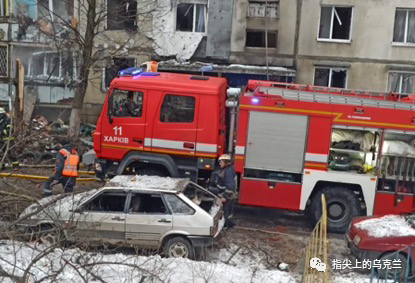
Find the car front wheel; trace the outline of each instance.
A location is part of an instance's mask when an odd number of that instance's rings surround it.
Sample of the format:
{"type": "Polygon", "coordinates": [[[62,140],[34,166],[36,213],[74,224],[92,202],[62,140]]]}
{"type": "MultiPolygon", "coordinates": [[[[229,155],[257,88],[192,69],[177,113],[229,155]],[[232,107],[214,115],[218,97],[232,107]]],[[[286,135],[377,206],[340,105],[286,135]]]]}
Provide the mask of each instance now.
{"type": "Polygon", "coordinates": [[[167,241],[164,247],[164,254],[166,257],[179,258],[186,258],[193,259],[195,254],[194,249],[190,241],[182,237],[173,237],[167,241]]]}

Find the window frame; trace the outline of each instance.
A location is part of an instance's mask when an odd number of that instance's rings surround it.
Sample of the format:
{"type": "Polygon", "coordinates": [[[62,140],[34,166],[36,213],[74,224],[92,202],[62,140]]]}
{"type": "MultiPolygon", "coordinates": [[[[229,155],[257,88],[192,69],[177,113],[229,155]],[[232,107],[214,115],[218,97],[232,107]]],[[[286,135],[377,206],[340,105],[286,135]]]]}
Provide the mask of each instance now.
{"type": "MultiPolygon", "coordinates": [[[[109,66],[104,66],[103,68],[102,66],[101,83],[101,92],[105,93],[109,91],[110,89],[111,81],[107,88],[106,84],[105,86],[106,80],[106,71],[108,67],[109,66]]],[[[118,58],[119,60],[120,58],[128,60],[130,59],[134,60],[134,66],[138,65],[137,64],[137,58],[135,57],[128,57],[115,56],[111,57],[112,63],[118,58]]],[[[115,76],[114,80],[116,78],[115,76]]]]}
{"type": "Polygon", "coordinates": [[[125,209],[126,213],[130,215],[137,215],[135,216],[144,215],[151,215],[149,216],[156,215],[173,215],[173,213],[170,207],[170,206],[164,197],[164,196],[163,192],[151,191],[137,191],[133,190],[128,193],[125,209]],[[138,212],[130,212],[129,210],[131,206],[133,198],[135,194],[146,195],[155,195],[155,194],[159,195],[166,209],[166,213],[162,214],[163,213],[158,213],[138,212]]]}
{"type": "Polygon", "coordinates": [[[191,2],[193,3],[185,2],[178,2],[175,8],[174,27],[174,32],[179,33],[186,33],[184,34],[192,33],[206,35],[208,34],[208,3],[206,2],[191,2]],[[192,31],[183,31],[177,30],[177,9],[179,5],[180,4],[188,4],[193,5],[193,16],[194,14],[192,26],[192,31]],[[205,31],[203,32],[197,32],[195,31],[196,25],[196,16],[197,12],[196,5],[202,5],[204,6],[205,16],[205,31]]]}
{"type": "MultiPolygon", "coordinates": [[[[63,72],[64,69],[62,64],[64,57],[62,56],[66,55],[60,52],[56,51],[39,51],[41,52],[36,52],[32,53],[32,55],[29,60],[27,74],[27,78],[35,79],[39,79],[40,80],[49,78],[49,75],[47,71],[47,60],[48,54],[56,54],[59,58],[59,75],[57,76],[50,75],[50,79],[55,80],[62,80],[64,79],[63,72]],[[35,55],[39,55],[41,54],[44,56],[43,61],[43,73],[41,74],[34,74],[33,71],[33,59],[35,55]]],[[[73,75],[71,79],[75,81],[79,80],[78,79],[77,74],[77,59],[76,61],[77,54],[75,53],[67,53],[69,54],[67,55],[72,57],[73,65],[73,70],[72,68],[73,75]]]]}
{"type": "Polygon", "coordinates": [[[197,99],[196,95],[182,94],[175,94],[167,92],[163,94],[163,97],[162,102],[160,106],[159,117],[159,122],[163,124],[194,124],[197,119],[197,99]],[[162,117],[163,105],[167,96],[189,97],[190,97],[194,99],[193,119],[191,122],[170,122],[162,121],[162,117]]]}
{"type": "Polygon", "coordinates": [[[338,87],[333,87],[331,86],[332,78],[332,71],[335,70],[344,71],[346,72],[345,85],[343,88],[343,89],[347,89],[348,85],[349,70],[348,68],[331,66],[316,66],[314,67],[313,80],[313,85],[315,85],[316,71],[316,69],[329,69],[329,75],[328,86],[323,86],[321,87],[336,88],[340,88],[338,87]]]}
{"type": "Polygon", "coordinates": [[[415,48],[415,42],[407,42],[408,33],[409,17],[409,12],[411,11],[415,11],[415,8],[396,8],[395,11],[395,15],[398,10],[405,11],[406,13],[405,23],[404,40],[403,42],[398,41],[394,41],[394,31],[396,23],[396,18],[394,19],[394,23],[392,33],[392,45],[395,46],[414,46],[415,48]]]}
{"type": "Polygon", "coordinates": [[[343,43],[352,43],[353,28],[354,10],[354,6],[338,5],[320,5],[320,14],[318,23],[317,34],[317,41],[320,42],[343,43]],[[350,8],[351,10],[350,24],[349,39],[334,39],[332,38],[334,19],[335,13],[334,12],[335,8],[350,8]],[[332,11],[331,13],[330,32],[330,38],[320,38],[320,28],[321,24],[322,8],[324,8],[325,7],[330,7],[332,11]]]}
{"type": "Polygon", "coordinates": [[[262,19],[266,18],[273,19],[279,19],[280,17],[280,1],[278,0],[269,0],[267,3],[268,5],[275,4],[277,5],[277,12],[276,17],[267,17],[267,13],[268,7],[265,7],[265,15],[264,17],[256,16],[251,16],[250,13],[251,8],[251,4],[261,4],[265,5],[266,3],[265,1],[255,0],[249,0],[248,7],[247,17],[249,18],[258,19],[262,19]]]}
{"type": "Polygon", "coordinates": [[[117,88],[113,88],[111,91],[110,95],[111,99],[109,100],[111,103],[110,105],[109,103],[109,108],[111,115],[111,117],[116,118],[122,118],[133,119],[140,119],[144,117],[144,106],[145,92],[141,90],[121,89],[117,88]],[[113,96],[115,91],[121,91],[130,92],[130,91],[138,95],[138,97],[141,93],[142,98],[141,111],[141,115],[139,116],[116,116],[113,111],[113,106],[114,98],[113,96]]]}
{"type": "Polygon", "coordinates": [[[75,210],[81,211],[87,213],[96,213],[111,214],[116,213],[125,214],[127,210],[127,204],[129,204],[129,194],[122,191],[116,191],[106,190],[108,191],[103,191],[97,194],[96,194],[86,201],[79,206],[80,207],[75,210]],[[124,204],[124,209],[122,212],[118,211],[100,211],[90,210],[86,210],[86,206],[97,199],[99,197],[100,197],[105,194],[122,194],[120,193],[125,193],[125,197],[126,197],[124,204]]]}
{"type": "Polygon", "coordinates": [[[163,198],[168,207],[168,208],[172,215],[187,216],[191,216],[195,214],[196,212],[196,210],[176,194],[174,193],[163,193],[163,198]],[[166,197],[167,195],[171,195],[177,198],[178,199],[189,208],[192,212],[191,214],[177,213],[175,213],[173,209],[170,204],[170,203],[166,197]]]}
{"type": "Polygon", "coordinates": [[[10,2],[9,0],[0,0],[0,17],[5,17],[9,16],[10,2]],[[6,4],[6,6],[3,5],[6,4]]]}
{"type": "MultiPolygon", "coordinates": [[[[390,76],[392,73],[403,74],[413,74],[415,77],[415,71],[389,71],[388,74],[387,81],[386,79],[387,87],[387,91],[389,92],[390,88],[389,79],[390,81],[390,76]]],[[[402,92],[403,80],[403,76],[400,76],[399,87],[399,92],[393,92],[396,93],[403,94],[407,94],[409,93],[402,92]]],[[[415,86],[414,87],[415,89],[415,86]]]]}
{"type": "Polygon", "coordinates": [[[265,37],[266,30],[252,29],[246,29],[245,32],[245,44],[244,48],[261,50],[265,50],[267,48],[270,50],[278,50],[278,30],[267,30],[267,33],[270,34],[274,33],[276,37],[276,43],[275,47],[269,47],[265,46],[266,44],[266,42],[264,46],[265,47],[260,47],[248,46],[246,45],[247,43],[248,32],[263,32],[265,37]]]}

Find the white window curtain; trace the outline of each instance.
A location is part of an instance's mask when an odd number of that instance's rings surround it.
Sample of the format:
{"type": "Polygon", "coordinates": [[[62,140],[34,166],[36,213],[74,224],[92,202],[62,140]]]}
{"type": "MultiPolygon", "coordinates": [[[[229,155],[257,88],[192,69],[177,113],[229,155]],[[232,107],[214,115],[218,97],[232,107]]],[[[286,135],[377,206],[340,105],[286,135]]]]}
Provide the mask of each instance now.
{"type": "Polygon", "coordinates": [[[200,4],[196,4],[196,28],[195,32],[205,32],[206,28],[205,29],[206,23],[205,19],[206,15],[206,5],[200,4]]]}

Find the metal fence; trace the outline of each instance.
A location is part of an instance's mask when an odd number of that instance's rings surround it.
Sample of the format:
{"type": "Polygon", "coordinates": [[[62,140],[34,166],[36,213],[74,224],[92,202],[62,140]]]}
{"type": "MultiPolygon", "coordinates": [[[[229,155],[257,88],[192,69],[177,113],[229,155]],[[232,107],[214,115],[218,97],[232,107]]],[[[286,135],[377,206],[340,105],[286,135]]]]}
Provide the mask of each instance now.
{"type": "Polygon", "coordinates": [[[328,251],[327,228],[327,209],[326,200],[324,194],[321,196],[322,210],[322,214],[320,219],[317,223],[309,239],[308,244],[306,248],[305,263],[305,269],[303,274],[302,283],[316,283],[320,282],[325,283],[329,282],[329,276],[328,251]]]}
{"type": "Polygon", "coordinates": [[[381,283],[385,282],[392,283],[415,282],[415,278],[412,272],[412,252],[414,252],[415,245],[411,245],[404,248],[398,251],[394,252],[387,253],[383,255],[377,260],[372,263],[371,276],[370,283],[381,283]]]}

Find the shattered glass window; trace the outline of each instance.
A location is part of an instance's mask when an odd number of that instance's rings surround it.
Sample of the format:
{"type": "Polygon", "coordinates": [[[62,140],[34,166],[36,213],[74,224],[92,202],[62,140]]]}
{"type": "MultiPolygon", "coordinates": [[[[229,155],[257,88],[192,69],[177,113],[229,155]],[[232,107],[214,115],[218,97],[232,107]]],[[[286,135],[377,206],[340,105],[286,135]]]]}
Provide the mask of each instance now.
{"type": "Polygon", "coordinates": [[[320,24],[319,33],[319,39],[342,40],[350,40],[351,35],[352,17],[352,7],[329,7],[325,6],[321,8],[320,24]]]}
{"type": "Polygon", "coordinates": [[[191,96],[185,96],[173,95],[169,94],[165,96],[162,106],[160,114],[160,121],[168,123],[191,123],[194,121],[195,105],[195,97],[191,96]]]}
{"type": "Polygon", "coordinates": [[[137,9],[137,1],[125,0],[107,0],[107,30],[129,30],[133,31],[137,29],[136,23],[137,9]]]}
{"type": "Polygon", "coordinates": [[[164,196],[166,200],[169,204],[174,214],[179,214],[190,215],[194,214],[194,210],[189,206],[182,200],[177,196],[173,194],[165,194],[164,196]]]}
{"type": "Polygon", "coordinates": [[[181,3],[177,5],[176,22],[176,31],[193,32],[199,32],[203,33],[206,32],[206,28],[207,10],[205,4],[193,4],[181,3]]]}

